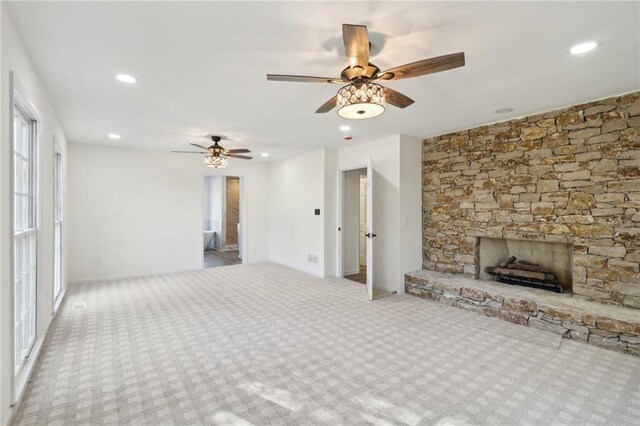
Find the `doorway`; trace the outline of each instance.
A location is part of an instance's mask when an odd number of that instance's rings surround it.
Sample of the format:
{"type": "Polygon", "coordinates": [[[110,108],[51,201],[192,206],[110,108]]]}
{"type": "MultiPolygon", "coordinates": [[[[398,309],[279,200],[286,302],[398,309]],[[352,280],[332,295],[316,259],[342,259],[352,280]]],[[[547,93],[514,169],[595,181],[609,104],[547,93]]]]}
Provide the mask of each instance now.
{"type": "Polygon", "coordinates": [[[360,283],[366,283],[366,292],[369,300],[373,300],[375,277],[374,253],[375,247],[374,241],[377,236],[375,232],[374,211],[374,178],[373,159],[370,157],[366,166],[355,167],[347,169],[341,169],[338,176],[339,188],[338,204],[339,226],[338,224],[337,276],[347,278],[360,283]]]}
{"type": "Polygon", "coordinates": [[[344,212],[343,233],[344,237],[343,264],[344,265],[343,276],[349,280],[365,284],[367,283],[367,245],[366,241],[367,227],[367,168],[361,168],[359,169],[349,170],[344,172],[344,212]]]}
{"type": "Polygon", "coordinates": [[[204,184],[203,204],[203,264],[204,268],[241,264],[243,259],[242,235],[243,231],[241,213],[242,178],[235,176],[206,176],[204,184]]]}

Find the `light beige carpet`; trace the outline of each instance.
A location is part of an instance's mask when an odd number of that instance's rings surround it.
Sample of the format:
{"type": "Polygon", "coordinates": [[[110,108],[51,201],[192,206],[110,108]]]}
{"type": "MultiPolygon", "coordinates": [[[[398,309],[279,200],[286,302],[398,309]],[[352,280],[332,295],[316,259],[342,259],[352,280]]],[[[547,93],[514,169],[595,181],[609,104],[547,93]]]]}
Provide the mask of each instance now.
{"type": "Polygon", "coordinates": [[[481,424],[528,425],[637,425],[640,418],[640,359],[565,340],[556,336],[411,297],[385,294],[369,303],[363,285],[342,279],[324,280],[274,264],[230,266],[177,274],[76,285],[70,288],[64,307],[53,324],[33,380],[14,422],[18,425],[131,424],[176,425],[205,424],[238,425],[290,424],[457,425],[481,424]]]}

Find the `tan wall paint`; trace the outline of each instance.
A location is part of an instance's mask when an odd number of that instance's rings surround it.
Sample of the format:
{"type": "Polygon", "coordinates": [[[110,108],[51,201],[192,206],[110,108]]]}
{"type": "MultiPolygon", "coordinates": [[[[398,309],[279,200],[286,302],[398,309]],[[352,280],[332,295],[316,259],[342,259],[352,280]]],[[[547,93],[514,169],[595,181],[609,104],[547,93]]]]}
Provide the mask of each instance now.
{"type": "Polygon", "coordinates": [[[230,246],[238,245],[238,230],[240,202],[240,189],[239,178],[235,177],[226,177],[226,238],[225,245],[230,246]]]}

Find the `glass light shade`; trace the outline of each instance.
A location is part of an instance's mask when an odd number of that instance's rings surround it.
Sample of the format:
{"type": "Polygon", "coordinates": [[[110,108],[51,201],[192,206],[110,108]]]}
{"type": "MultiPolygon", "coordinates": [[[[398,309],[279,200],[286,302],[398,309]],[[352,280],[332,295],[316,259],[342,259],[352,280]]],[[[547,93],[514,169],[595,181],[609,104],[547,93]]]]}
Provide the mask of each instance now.
{"type": "Polygon", "coordinates": [[[385,94],[384,87],[374,83],[367,82],[359,84],[351,84],[340,89],[337,94],[337,99],[338,115],[346,119],[364,119],[376,117],[384,112],[385,108],[385,94]]]}
{"type": "Polygon", "coordinates": [[[208,156],[204,157],[204,163],[206,167],[217,168],[226,168],[228,164],[228,160],[226,157],[218,156],[208,156]]]}

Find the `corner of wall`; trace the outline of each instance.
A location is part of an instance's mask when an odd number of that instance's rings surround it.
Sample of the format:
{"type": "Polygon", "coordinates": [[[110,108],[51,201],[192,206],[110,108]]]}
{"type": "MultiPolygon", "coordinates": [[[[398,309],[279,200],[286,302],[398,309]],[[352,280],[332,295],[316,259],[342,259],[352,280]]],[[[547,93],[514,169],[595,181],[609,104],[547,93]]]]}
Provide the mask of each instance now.
{"type": "Polygon", "coordinates": [[[336,256],[335,251],[337,234],[337,207],[338,203],[337,196],[337,150],[331,149],[325,149],[324,176],[324,239],[323,248],[324,252],[323,256],[324,264],[324,277],[332,277],[336,275],[336,256]]]}
{"type": "Polygon", "coordinates": [[[399,135],[399,213],[398,217],[399,239],[399,279],[401,284],[398,293],[404,293],[404,274],[421,269],[422,265],[422,139],[404,135],[399,135]]]}
{"type": "MultiPolygon", "coordinates": [[[[52,320],[53,302],[54,228],[53,185],[47,184],[53,181],[54,171],[54,136],[64,156],[66,148],[66,139],[46,90],[29,58],[29,53],[24,47],[4,1],[0,5],[0,71],[0,130],[0,176],[0,197],[2,204],[0,211],[0,282],[6,284],[11,283],[12,226],[9,202],[12,198],[11,159],[11,123],[12,94],[10,88],[10,72],[14,72],[21,85],[38,112],[38,141],[39,161],[38,165],[39,201],[38,210],[39,214],[37,260],[37,330],[38,336],[30,359],[34,365],[38,357],[37,347],[41,343],[52,320]]],[[[13,294],[12,286],[3,284],[0,293],[0,396],[0,425],[8,424],[16,407],[9,407],[20,395],[20,389],[15,389],[12,358],[13,338],[12,328],[13,294]]],[[[66,276],[66,257],[63,256],[63,272],[66,276]]],[[[66,175],[66,161],[63,160],[63,180],[66,175]]],[[[25,378],[29,376],[31,366],[24,369],[25,378]]],[[[63,244],[66,244],[66,232],[63,232],[63,244]]],[[[63,278],[63,291],[66,284],[66,277],[63,278]]]]}

